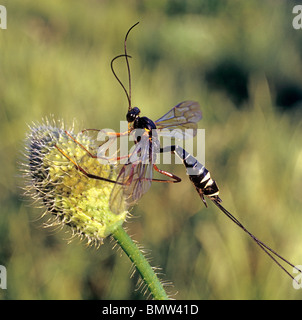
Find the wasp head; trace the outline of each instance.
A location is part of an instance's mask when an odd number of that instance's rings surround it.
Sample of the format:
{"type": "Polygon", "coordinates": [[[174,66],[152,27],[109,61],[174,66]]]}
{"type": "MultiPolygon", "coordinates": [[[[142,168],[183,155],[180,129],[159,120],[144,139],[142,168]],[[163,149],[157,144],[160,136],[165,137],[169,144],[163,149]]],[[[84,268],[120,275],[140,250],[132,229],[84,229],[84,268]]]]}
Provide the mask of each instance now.
{"type": "Polygon", "coordinates": [[[129,124],[130,123],[131,123],[135,121],[138,117],[140,113],[140,109],[138,107],[134,107],[132,108],[128,111],[128,112],[126,116],[126,118],[129,124]]]}

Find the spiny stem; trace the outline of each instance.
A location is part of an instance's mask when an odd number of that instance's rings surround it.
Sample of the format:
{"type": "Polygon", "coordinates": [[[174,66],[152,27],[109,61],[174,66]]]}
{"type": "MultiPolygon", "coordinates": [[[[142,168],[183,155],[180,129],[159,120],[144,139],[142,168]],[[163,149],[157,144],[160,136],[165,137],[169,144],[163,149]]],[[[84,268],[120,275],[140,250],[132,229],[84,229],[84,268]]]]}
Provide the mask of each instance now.
{"type": "Polygon", "coordinates": [[[169,299],[161,283],[156,274],[144,256],[123,228],[122,226],[118,226],[112,233],[113,238],[116,240],[123,250],[134,264],[136,268],[140,274],[142,278],[147,285],[155,300],[167,300],[169,299]]]}

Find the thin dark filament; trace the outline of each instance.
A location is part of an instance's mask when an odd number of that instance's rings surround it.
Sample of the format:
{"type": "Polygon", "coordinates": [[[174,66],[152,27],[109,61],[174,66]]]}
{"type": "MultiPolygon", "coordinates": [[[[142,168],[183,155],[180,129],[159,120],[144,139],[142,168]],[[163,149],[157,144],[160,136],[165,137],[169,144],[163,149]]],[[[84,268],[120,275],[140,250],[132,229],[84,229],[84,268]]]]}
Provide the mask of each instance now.
{"type": "Polygon", "coordinates": [[[237,219],[220,204],[218,200],[214,199],[211,199],[218,208],[229,218],[244,231],[250,236],[265,253],[268,254],[273,261],[284,271],[297,283],[299,284],[297,280],[276,260],[269,252],[269,251],[289,265],[297,270],[302,273],[302,271],[295,266],[276,252],[261,241],[258,239],[243,226],[237,219]]]}
{"type": "Polygon", "coordinates": [[[111,60],[111,69],[113,74],[123,89],[126,95],[128,102],[128,110],[132,109],[131,108],[131,77],[130,66],[128,58],[130,58],[132,57],[127,54],[127,48],[126,43],[127,45],[127,39],[130,32],[139,22],[138,22],[135,24],[127,31],[124,42],[124,54],[119,55],[115,57],[111,60]],[[127,90],[119,78],[114,70],[113,66],[113,62],[120,57],[125,57],[126,61],[128,76],[128,85],[129,87],[127,92],[127,90]]]}
{"type": "MultiPolygon", "coordinates": [[[[122,87],[126,95],[128,101],[129,109],[131,108],[131,99],[125,87],[119,78],[114,70],[113,66],[113,62],[117,59],[121,57],[123,57],[126,55],[122,54],[117,56],[111,60],[111,69],[113,74],[119,83],[122,87]]],[[[127,56],[130,58],[131,58],[131,56],[127,56]]]]}
{"type": "Polygon", "coordinates": [[[139,24],[139,22],[138,22],[132,26],[128,31],[126,34],[124,42],[124,50],[126,62],[128,73],[128,98],[129,106],[128,110],[132,109],[131,108],[131,78],[130,67],[127,52],[127,39],[130,32],[135,26],[139,24]]]}

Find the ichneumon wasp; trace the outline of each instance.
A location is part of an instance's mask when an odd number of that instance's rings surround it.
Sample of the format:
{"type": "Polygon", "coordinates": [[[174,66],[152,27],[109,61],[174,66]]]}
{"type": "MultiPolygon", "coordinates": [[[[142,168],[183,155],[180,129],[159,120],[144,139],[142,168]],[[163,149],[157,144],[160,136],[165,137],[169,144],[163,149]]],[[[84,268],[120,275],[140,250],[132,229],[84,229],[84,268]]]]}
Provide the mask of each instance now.
{"type": "MultiPolygon", "coordinates": [[[[262,250],[285,272],[296,282],[298,281],[279,263],[276,258],[280,259],[288,265],[294,268],[300,272],[302,271],[257,238],[250,232],[228,211],[221,204],[222,201],[219,196],[219,189],[216,183],[211,177],[210,173],[200,162],[181,147],[177,145],[173,145],[161,148],[157,134],[157,130],[161,130],[167,128],[171,130],[176,128],[185,129],[192,129],[191,138],[196,134],[197,123],[202,117],[201,111],[198,103],[193,101],[185,101],[177,105],[156,121],[140,116],[140,109],[131,105],[131,81],[129,61],[128,58],[132,58],[127,53],[127,39],[130,32],[138,23],[135,23],[127,32],[124,41],[124,53],[113,58],[111,62],[111,69],[115,77],[125,92],[128,102],[128,110],[126,117],[128,124],[128,131],[120,133],[108,132],[109,139],[116,139],[119,137],[134,134],[135,149],[127,156],[127,162],[121,165],[116,181],[96,176],[87,172],[77,164],[60,149],[56,148],[72,162],[73,162],[77,169],[89,178],[97,179],[107,181],[115,184],[112,190],[110,198],[110,208],[114,213],[119,214],[122,201],[126,201],[126,207],[129,209],[147,192],[151,185],[152,181],[163,182],[177,183],[182,180],[173,174],[158,168],[155,163],[156,157],[159,153],[170,152],[176,154],[182,161],[187,171],[188,176],[206,207],[207,205],[204,196],[206,196],[232,221],[251,237],[262,250]],[[128,73],[128,80],[129,84],[128,91],[116,74],[113,67],[113,63],[117,58],[125,57],[128,73]],[[161,174],[171,179],[153,179],[153,169],[161,174]]],[[[86,150],[89,155],[94,158],[98,158],[98,156],[91,153],[75,140],[72,135],[66,132],[72,140],[86,150]]],[[[99,132],[103,130],[91,129],[85,129],[83,132],[91,130],[99,132]]],[[[122,157],[118,157],[110,160],[120,160],[122,157]]]]}

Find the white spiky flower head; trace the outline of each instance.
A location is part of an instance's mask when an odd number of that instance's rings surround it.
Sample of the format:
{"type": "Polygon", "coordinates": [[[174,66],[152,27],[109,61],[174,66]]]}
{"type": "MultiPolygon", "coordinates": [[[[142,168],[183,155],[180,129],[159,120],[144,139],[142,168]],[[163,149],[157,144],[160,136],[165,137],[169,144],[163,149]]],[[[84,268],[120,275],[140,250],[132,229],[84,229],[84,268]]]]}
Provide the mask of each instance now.
{"type": "Polygon", "coordinates": [[[26,179],[25,193],[42,204],[46,209],[45,214],[51,215],[47,225],[54,226],[69,226],[72,230],[73,235],[78,235],[82,238],[86,237],[89,243],[100,245],[104,238],[111,234],[114,229],[125,221],[128,212],[121,207],[120,214],[115,214],[110,211],[109,204],[110,195],[115,183],[89,178],[79,170],[79,166],[90,174],[115,181],[116,175],[115,169],[112,165],[100,164],[98,160],[90,156],[97,153],[96,145],[89,135],[82,133],[75,134],[72,129],[66,130],[62,123],[59,129],[54,121],[45,120],[41,125],[32,125],[26,139],[26,154],[27,162],[23,166],[26,179]]]}

